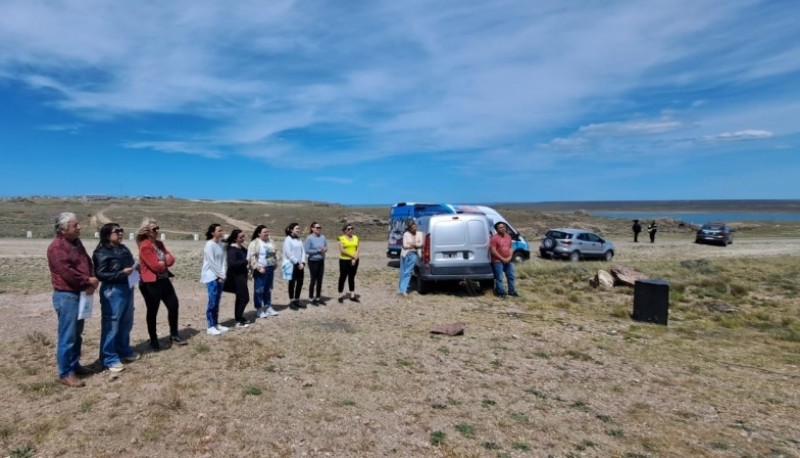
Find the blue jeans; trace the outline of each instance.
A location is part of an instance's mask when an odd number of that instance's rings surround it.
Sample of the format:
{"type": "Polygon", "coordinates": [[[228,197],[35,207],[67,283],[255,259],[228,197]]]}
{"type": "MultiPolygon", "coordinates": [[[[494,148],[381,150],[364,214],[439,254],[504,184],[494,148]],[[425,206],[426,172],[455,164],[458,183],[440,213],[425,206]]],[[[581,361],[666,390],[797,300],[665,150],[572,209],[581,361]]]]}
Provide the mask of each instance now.
{"type": "Polygon", "coordinates": [[[400,275],[398,292],[403,293],[407,292],[410,281],[417,258],[416,252],[411,251],[405,257],[401,257],[400,262],[400,275]]]}
{"type": "Polygon", "coordinates": [[[208,295],[208,302],[206,312],[206,316],[208,324],[208,327],[215,327],[218,323],[219,307],[223,290],[223,283],[217,280],[215,280],[206,283],[208,295]]]}
{"type": "Polygon", "coordinates": [[[253,273],[254,281],[254,295],[253,297],[254,307],[258,310],[262,308],[267,308],[272,306],[272,298],[271,294],[274,284],[274,278],[275,266],[267,266],[263,274],[259,273],[256,269],[253,273]]]}
{"type": "Polygon", "coordinates": [[[134,353],[130,346],[130,333],[133,327],[134,313],[134,298],[133,289],[127,284],[110,284],[102,283],[100,290],[101,315],[101,330],[99,359],[103,366],[108,367],[121,363],[122,358],[132,356],[134,353]]]}
{"type": "Polygon", "coordinates": [[[79,304],[80,295],[77,293],[54,291],[52,296],[54,308],[58,317],[57,334],[57,351],[56,355],[59,375],[60,378],[75,373],[79,365],[82,342],[82,334],[84,326],[84,320],[78,320],[79,304]]]}
{"type": "Polygon", "coordinates": [[[508,285],[508,293],[512,294],[516,293],[515,286],[515,272],[513,263],[492,262],[495,284],[495,291],[501,296],[506,294],[503,284],[503,276],[504,272],[508,285]]]}

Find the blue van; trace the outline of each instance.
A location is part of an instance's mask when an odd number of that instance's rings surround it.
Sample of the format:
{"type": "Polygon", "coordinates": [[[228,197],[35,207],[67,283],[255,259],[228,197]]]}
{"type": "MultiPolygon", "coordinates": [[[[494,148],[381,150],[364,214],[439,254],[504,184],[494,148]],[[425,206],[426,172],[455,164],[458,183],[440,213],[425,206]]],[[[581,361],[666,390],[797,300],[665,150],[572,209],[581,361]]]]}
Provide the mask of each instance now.
{"type": "Polygon", "coordinates": [[[402,246],[402,238],[407,226],[409,220],[417,221],[419,217],[441,214],[455,214],[456,210],[449,204],[402,202],[393,205],[390,210],[389,221],[387,258],[399,259],[402,246]]]}

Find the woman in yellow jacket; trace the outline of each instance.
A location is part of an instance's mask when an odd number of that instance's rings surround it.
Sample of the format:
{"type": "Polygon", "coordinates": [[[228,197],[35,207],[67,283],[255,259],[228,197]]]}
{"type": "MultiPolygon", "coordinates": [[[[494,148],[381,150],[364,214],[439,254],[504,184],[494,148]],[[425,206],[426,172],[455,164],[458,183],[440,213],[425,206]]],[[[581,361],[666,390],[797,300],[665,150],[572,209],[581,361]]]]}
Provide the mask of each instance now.
{"type": "Polygon", "coordinates": [[[360,302],[359,297],[355,292],[355,277],[358,268],[360,249],[358,236],[353,234],[353,226],[350,224],[345,224],[342,229],[343,235],[338,237],[340,253],[339,264],[340,270],[340,274],[338,282],[338,289],[339,295],[338,302],[342,303],[347,296],[344,292],[344,287],[345,279],[347,280],[349,289],[349,299],[354,302],[360,302]]]}

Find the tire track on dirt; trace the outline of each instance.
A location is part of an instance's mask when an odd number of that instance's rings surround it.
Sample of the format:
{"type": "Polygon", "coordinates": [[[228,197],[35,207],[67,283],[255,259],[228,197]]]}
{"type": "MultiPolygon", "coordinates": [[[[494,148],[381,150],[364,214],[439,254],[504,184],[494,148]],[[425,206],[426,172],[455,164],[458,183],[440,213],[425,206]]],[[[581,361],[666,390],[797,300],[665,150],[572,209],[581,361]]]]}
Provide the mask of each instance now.
{"type": "Polygon", "coordinates": [[[253,231],[256,226],[246,221],[236,219],[224,214],[212,212],[203,212],[201,213],[213,215],[221,219],[227,223],[235,227],[240,229],[247,234],[248,233],[253,231]]]}

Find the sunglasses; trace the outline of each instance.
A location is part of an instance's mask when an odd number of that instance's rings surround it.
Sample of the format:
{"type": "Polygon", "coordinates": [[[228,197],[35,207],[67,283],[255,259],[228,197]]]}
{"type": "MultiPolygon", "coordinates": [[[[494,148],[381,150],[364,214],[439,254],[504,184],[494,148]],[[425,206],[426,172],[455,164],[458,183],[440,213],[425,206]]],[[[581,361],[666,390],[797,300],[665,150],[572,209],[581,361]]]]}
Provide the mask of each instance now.
{"type": "Polygon", "coordinates": [[[344,229],[346,230],[353,230],[353,227],[348,227],[346,228],[344,229]]]}
{"type": "Polygon", "coordinates": [[[124,229],[120,228],[117,228],[112,231],[112,232],[116,234],[122,234],[124,233],[124,229]]]}
{"type": "Polygon", "coordinates": [[[313,229],[320,229],[323,227],[319,226],[314,226],[313,229]]]}

